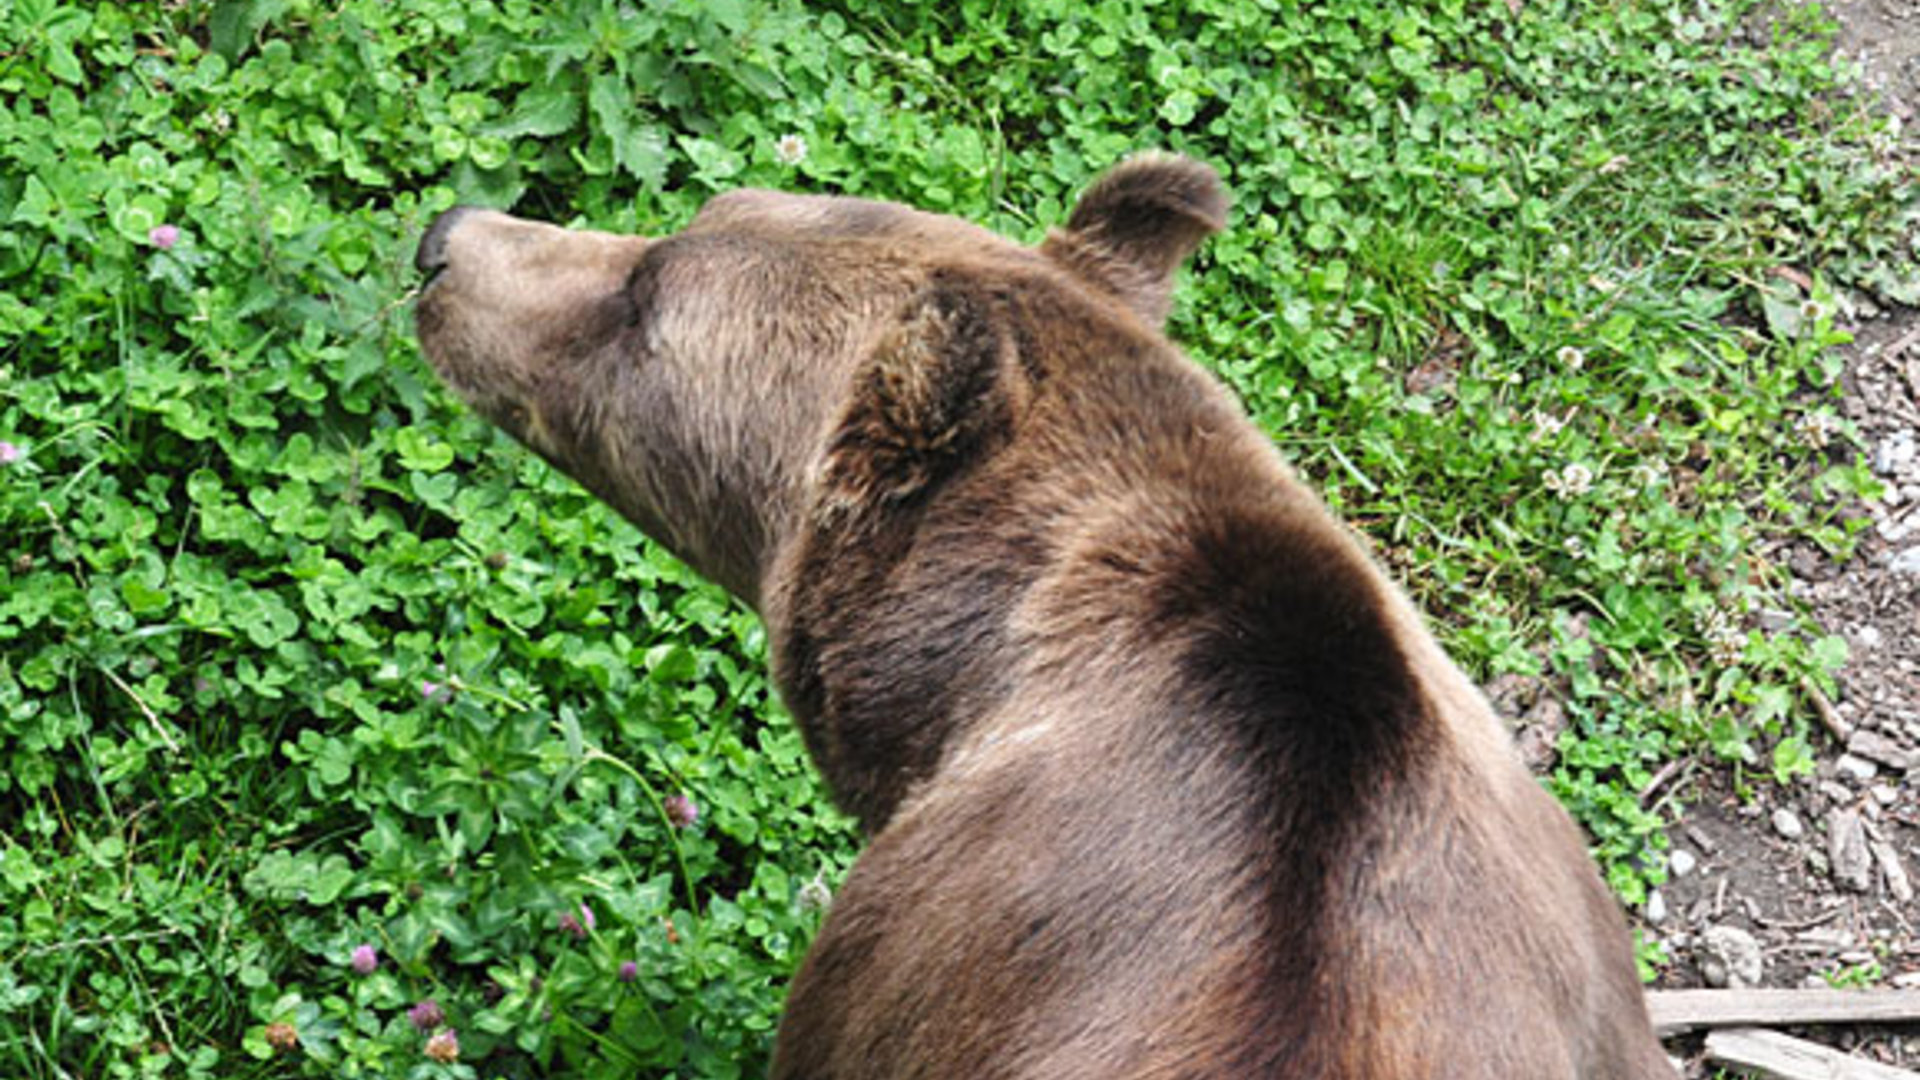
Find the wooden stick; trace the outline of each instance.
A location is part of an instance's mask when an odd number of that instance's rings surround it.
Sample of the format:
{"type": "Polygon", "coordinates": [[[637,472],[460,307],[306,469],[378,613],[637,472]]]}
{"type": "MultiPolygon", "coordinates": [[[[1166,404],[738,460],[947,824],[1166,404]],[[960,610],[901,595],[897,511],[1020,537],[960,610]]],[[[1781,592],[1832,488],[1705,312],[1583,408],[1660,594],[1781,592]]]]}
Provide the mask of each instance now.
{"type": "Polygon", "coordinates": [[[1815,1043],[1760,1029],[1743,1028],[1712,1032],[1706,1039],[1706,1055],[1709,1060],[1756,1071],[1775,1080],[1920,1080],[1920,1074],[1851,1056],[1815,1043]]]}
{"type": "Polygon", "coordinates": [[[1648,992],[1647,1001],[1656,1031],[1664,1037],[1704,1028],[1721,1028],[1799,1024],[1920,1021],[1920,991],[1855,991],[1820,989],[1797,990],[1756,989],[1752,990],[1688,990],[1648,992]]]}
{"type": "Polygon", "coordinates": [[[1803,690],[1809,697],[1815,707],[1816,715],[1823,725],[1844,748],[1853,733],[1851,726],[1842,718],[1824,693],[1810,676],[1804,676],[1800,684],[1803,690]]]}
{"type": "Polygon", "coordinates": [[[1672,760],[1662,767],[1638,793],[1638,800],[1644,808],[1658,792],[1680,771],[1691,764],[1691,757],[1680,757],[1672,760]]]}
{"type": "Polygon", "coordinates": [[[1818,914],[1799,920],[1783,918],[1777,920],[1763,914],[1756,920],[1767,928],[1792,932],[1808,930],[1832,921],[1849,911],[1849,905],[1840,903],[1818,914]]]}

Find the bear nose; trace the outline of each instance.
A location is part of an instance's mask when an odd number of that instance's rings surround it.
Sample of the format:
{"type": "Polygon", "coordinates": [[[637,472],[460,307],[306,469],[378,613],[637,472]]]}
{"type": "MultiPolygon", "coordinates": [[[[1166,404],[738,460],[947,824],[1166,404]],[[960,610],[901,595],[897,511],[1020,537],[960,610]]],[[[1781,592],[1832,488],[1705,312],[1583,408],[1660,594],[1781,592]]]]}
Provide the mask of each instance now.
{"type": "Polygon", "coordinates": [[[460,220],[474,211],[475,207],[461,205],[454,207],[440,214],[429,226],[423,235],[416,252],[415,263],[417,270],[425,274],[431,274],[445,267],[447,263],[446,249],[447,239],[460,220]]]}

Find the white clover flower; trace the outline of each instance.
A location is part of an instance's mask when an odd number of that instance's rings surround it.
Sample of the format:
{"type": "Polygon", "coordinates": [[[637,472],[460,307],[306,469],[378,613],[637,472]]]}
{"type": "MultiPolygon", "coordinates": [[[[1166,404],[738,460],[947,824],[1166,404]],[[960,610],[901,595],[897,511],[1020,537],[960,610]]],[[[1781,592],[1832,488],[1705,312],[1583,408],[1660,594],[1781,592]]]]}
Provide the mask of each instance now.
{"type": "Polygon", "coordinates": [[[780,136],[775,145],[774,152],[775,159],[782,165],[796,166],[807,158],[808,146],[804,138],[795,132],[780,136]]]}
{"type": "Polygon", "coordinates": [[[1591,491],[1595,475],[1588,466],[1578,463],[1571,463],[1558,470],[1548,469],[1543,476],[1543,482],[1549,491],[1563,500],[1580,497],[1591,491]]]}
{"type": "Polygon", "coordinates": [[[1702,609],[1694,613],[1693,620],[1695,631],[1705,636],[1711,636],[1717,631],[1725,627],[1728,621],[1728,617],[1725,611],[1717,607],[1702,609]]]}
{"type": "Polygon", "coordinates": [[[1736,614],[1717,606],[1696,613],[1694,619],[1695,628],[1706,641],[1710,657],[1721,666],[1732,666],[1742,661],[1747,635],[1738,624],[1736,614]]]}
{"type": "Polygon", "coordinates": [[[1578,371],[1582,369],[1586,361],[1586,357],[1584,351],[1572,345],[1562,346],[1557,352],[1556,356],[1561,365],[1570,371],[1578,371]]]}
{"type": "Polygon", "coordinates": [[[1565,427],[1566,421],[1550,413],[1536,410],[1529,415],[1533,426],[1531,441],[1540,442],[1553,437],[1565,427]]]}
{"type": "Polygon", "coordinates": [[[1611,175],[1622,171],[1632,163],[1629,156],[1623,154],[1614,156],[1599,166],[1597,172],[1602,175],[1611,175]]]}
{"type": "Polygon", "coordinates": [[[1838,421],[1830,414],[1825,412],[1806,413],[1796,420],[1794,427],[1796,433],[1807,447],[1814,450],[1824,450],[1838,429],[1838,421]]]}
{"type": "Polygon", "coordinates": [[[1667,478],[1667,468],[1664,462],[1656,459],[1639,462],[1632,467],[1629,474],[1631,483],[1638,488],[1649,489],[1657,486],[1667,478]]]}
{"type": "Polygon", "coordinates": [[[1744,658],[1745,634],[1737,630],[1730,629],[1723,633],[1708,638],[1708,649],[1710,657],[1718,664],[1729,667],[1737,664],[1744,658]]]}
{"type": "Polygon", "coordinates": [[[1575,536],[1568,536],[1563,543],[1563,549],[1568,556],[1575,559],[1584,559],[1588,553],[1587,547],[1581,537],[1575,536]]]}
{"type": "Polygon", "coordinates": [[[830,906],[832,898],[831,889],[825,884],[823,874],[819,874],[802,885],[798,891],[797,906],[802,911],[824,911],[830,906]]]}

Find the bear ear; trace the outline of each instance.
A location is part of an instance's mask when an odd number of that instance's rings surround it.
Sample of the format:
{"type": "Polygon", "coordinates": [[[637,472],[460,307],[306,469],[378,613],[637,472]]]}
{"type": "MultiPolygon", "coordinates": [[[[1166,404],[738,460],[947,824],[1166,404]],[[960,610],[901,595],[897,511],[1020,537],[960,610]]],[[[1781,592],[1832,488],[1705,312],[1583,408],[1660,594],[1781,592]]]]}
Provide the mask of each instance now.
{"type": "Polygon", "coordinates": [[[1229,198],[1215,170],[1189,158],[1163,153],[1147,153],[1131,158],[1107,172],[1082,196],[1063,230],[1052,231],[1041,247],[1042,253],[1118,296],[1155,327],[1162,325],[1169,308],[1174,273],[1206,237],[1224,227],[1229,198]]]}
{"type": "Polygon", "coordinates": [[[850,400],[838,421],[819,474],[818,509],[826,520],[911,499],[948,477],[1011,428],[1013,348],[994,300],[965,282],[936,280],[907,303],[896,321],[887,328],[854,377],[850,400]]]}

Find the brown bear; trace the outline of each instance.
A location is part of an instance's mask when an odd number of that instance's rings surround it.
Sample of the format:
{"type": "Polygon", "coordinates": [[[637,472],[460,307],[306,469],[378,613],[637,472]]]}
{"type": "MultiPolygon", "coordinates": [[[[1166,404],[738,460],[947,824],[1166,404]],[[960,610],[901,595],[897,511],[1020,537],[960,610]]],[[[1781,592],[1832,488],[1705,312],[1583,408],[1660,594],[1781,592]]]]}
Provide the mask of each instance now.
{"type": "Polygon", "coordinates": [[[1651,1031],[1621,914],[1590,863],[1577,828],[1522,767],[1500,722],[1384,573],[1293,473],[1228,393],[1161,333],[1175,271],[1225,219],[1227,198],[1213,170],[1181,157],[1148,154],[1110,170],[1036,250],[958,220],[873,201],[743,190],[713,198],[682,233],[653,239],[577,231],[462,207],[440,217],[421,240],[420,342],[441,376],[479,410],[763,614],[776,678],[832,791],[871,836],[790,990],[772,1072],[790,1080],[985,1078],[1641,1078],[1674,1076],[1651,1031]]]}

